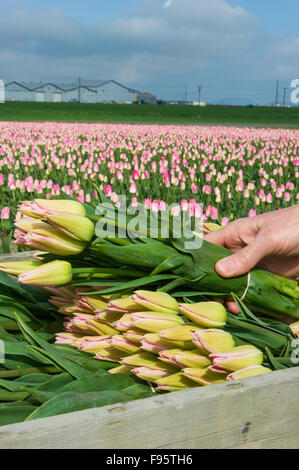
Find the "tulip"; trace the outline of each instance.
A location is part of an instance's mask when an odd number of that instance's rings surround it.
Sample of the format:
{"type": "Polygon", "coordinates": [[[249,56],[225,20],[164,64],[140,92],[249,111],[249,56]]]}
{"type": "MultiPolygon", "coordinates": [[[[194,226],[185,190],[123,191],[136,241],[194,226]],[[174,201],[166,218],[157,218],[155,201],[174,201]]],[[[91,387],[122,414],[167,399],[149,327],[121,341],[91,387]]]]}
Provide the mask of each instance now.
{"type": "Polygon", "coordinates": [[[85,340],[84,339],[81,335],[72,333],[68,333],[64,332],[62,333],[58,333],[54,336],[56,337],[55,342],[57,344],[66,344],[76,347],[80,346],[81,342],[85,340]]]}
{"type": "Polygon", "coordinates": [[[219,374],[212,371],[207,368],[186,368],[183,372],[186,377],[191,380],[203,386],[226,382],[225,381],[225,380],[220,378],[219,374]]]}
{"type": "Polygon", "coordinates": [[[170,349],[174,349],[173,348],[174,345],[160,338],[158,334],[147,334],[142,337],[141,342],[142,346],[141,347],[142,349],[155,354],[159,354],[162,350],[163,351],[170,349]]]}
{"type": "Polygon", "coordinates": [[[299,337],[299,321],[296,322],[291,324],[290,327],[294,334],[299,337]]]}
{"type": "Polygon", "coordinates": [[[125,358],[127,354],[121,351],[117,350],[113,348],[106,348],[108,349],[103,349],[98,353],[95,356],[96,359],[111,362],[121,362],[123,358],[125,358]]]}
{"type": "Polygon", "coordinates": [[[134,328],[134,323],[132,319],[133,314],[126,314],[122,316],[118,321],[114,322],[113,326],[119,331],[121,332],[125,332],[133,328],[134,328]]]}
{"type": "Polygon", "coordinates": [[[88,319],[88,324],[94,328],[96,332],[97,330],[98,332],[99,333],[97,334],[106,336],[109,335],[117,335],[120,333],[114,327],[110,325],[105,322],[99,321],[93,320],[95,319],[90,319],[89,321],[88,319]]]}
{"type": "Polygon", "coordinates": [[[162,351],[159,355],[161,360],[172,363],[176,366],[183,368],[187,367],[194,368],[204,368],[210,366],[212,362],[210,359],[205,356],[200,355],[197,350],[188,351],[176,350],[171,350],[167,351],[162,351]]]}
{"type": "Polygon", "coordinates": [[[10,216],[10,207],[6,207],[8,206],[1,208],[1,212],[0,216],[1,220],[9,220],[10,216]]]}
{"type": "Polygon", "coordinates": [[[22,202],[19,208],[20,212],[31,217],[44,218],[50,213],[62,213],[85,217],[86,214],[84,206],[78,202],[69,200],[50,200],[38,199],[34,201],[28,201],[22,202]]]}
{"type": "Polygon", "coordinates": [[[122,374],[126,373],[127,374],[131,372],[131,368],[127,366],[123,365],[120,365],[120,366],[113,368],[107,371],[111,374],[114,375],[118,374],[122,374]]]}
{"type": "Polygon", "coordinates": [[[128,354],[133,354],[137,353],[140,349],[140,347],[135,343],[130,341],[124,337],[119,335],[115,335],[117,336],[112,336],[111,341],[111,346],[115,348],[128,354]]]}
{"type": "Polygon", "coordinates": [[[219,225],[214,223],[204,223],[203,230],[204,234],[208,234],[208,233],[216,231],[222,228],[223,227],[219,225]]]}
{"type": "Polygon", "coordinates": [[[141,329],[151,333],[157,333],[165,329],[168,329],[179,325],[184,323],[183,319],[177,315],[167,313],[151,312],[145,312],[141,313],[136,313],[132,314],[132,319],[134,326],[141,329]]]}
{"type": "Polygon", "coordinates": [[[92,239],[95,230],[94,225],[90,220],[85,217],[66,214],[55,214],[53,215],[48,215],[44,218],[50,223],[66,234],[68,236],[77,240],[82,241],[88,242],[92,239]]]}
{"type": "Polygon", "coordinates": [[[157,382],[158,386],[157,389],[159,390],[172,391],[177,391],[184,390],[190,388],[196,387],[195,383],[187,377],[185,376],[183,372],[179,372],[168,376],[161,379],[157,382]]]}
{"type": "Polygon", "coordinates": [[[79,306],[81,311],[93,313],[96,311],[101,311],[105,310],[107,306],[107,302],[100,297],[96,296],[87,296],[83,297],[80,297],[78,301],[77,302],[78,308],[79,306]]]}
{"type": "Polygon", "coordinates": [[[101,336],[99,337],[93,336],[89,337],[86,337],[82,342],[79,348],[78,349],[91,354],[95,354],[99,353],[104,349],[112,348],[111,347],[111,337],[109,336],[101,336]]]}
{"type": "Polygon", "coordinates": [[[238,371],[247,367],[254,365],[261,365],[263,362],[263,353],[259,349],[254,346],[250,345],[244,345],[233,348],[229,351],[221,353],[221,352],[209,355],[213,360],[213,365],[209,368],[216,372],[221,372],[225,371],[232,372],[238,371]]]}
{"type": "Polygon", "coordinates": [[[18,283],[36,286],[57,286],[67,284],[71,282],[72,278],[72,268],[71,264],[65,261],[59,261],[59,260],[44,264],[32,270],[20,275],[18,278],[18,283]]]}
{"type": "Polygon", "coordinates": [[[209,329],[205,330],[195,330],[192,334],[192,340],[195,346],[197,346],[201,352],[205,354],[209,354],[228,351],[234,348],[235,344],[234,340],[231,334],[222,330],[218,329],[209,329]]]}
{"type": "Polygon", "coordinates": [[[30,217],[22,217],[22,218],[15,222],[15,228],[22,232],[28,233],[35,230],[44,229],[49,229],[49,224],[46,223],[41,220],[32,218],[30,217]]]}
{"type": "Polygon", "coordinates": [[[149,382],[155,383],[161,379],[170,375],[170,373],[165,370],[161,369],[161,370],[157,369],[153,369],[146,367],[137,367],[139,368],[132,369],[131,372],[132,373],[142,380],[149,382]]]}
{"type": "Polygon", "coordinates": [[[202,303],[190,304],[182,304],[179,306],[181,313],[185,315],[189,319],[194,322],[202,326],[210,328],[216,328],[225,326],[227,316],[225,308],[223,305],[217,302],[200,302],[202,303]]]}
{"type": "Polygon", "coordinates": [[[132,300],[146,309],[156,312],[170,313],[177,314],[178,312],[178,306],[177,301],[168,294],[167,293],[159,292],[144,291],[140,290],[141,291],[136,291],[132,297],[132,300]]]}
{"type": "Polygon", "coordinates": [[[272,372],[272,370],[268,368],[264,367],[260,365],[253,365],[232,373],[227,376],[227,380],[233,381],[234,380],[241,380],[243,379],[252,377],[266,374],[272,372]]]}
{"type": "Polygon", "coordinates": [[[20,261],[18,262],[5,262],[0,264],[0,270],[1,270],[11,275],[18,276],[34,269],[42,265],[42,263],[37,261],[20,261]]]}
{"type": "Polygon", "coordinates": [[[193,331],[199,328],[198,325],[189,323],[191,324],[186,324],[166,330],[159,332],[159,337],[164,340],[167,341],[174,346],[184,349],[193,349],[194,347],[192,340],[192,331],[193,331]]]}
{"type": "Polygon", "coordinates": [[[86,245],[84,242],[76,240],[66,236],[60,231],[54,228],[49,226],[48,228],[42,229],[38,229],[30,232],[21,238],[19,232],[15,232],[16,244],[18,245],[25,246],[58,255],[68,256],[69,255],[75,255],[81,253],[85,249],[86,245]]]}
{"type": "Polygon", "coordinates": [[[78,333],[95,336],[110,336],[118,334],[118,331],[112,327],[103,323],[94,320],[94,315],[79,314],[72,318],[68,318],[64,324],[65,329],[69,332],[78,333]]]}
{"type": "Polygon", "coordinates": [[[165,364],[156,358],[153,354],[146,352],[141,352],[134,355],[125,358],[121,360],[122,364],[132,367],[136,368],[137,367],[146,367],[154,369],[169,371],[170,373],[174,373],[176,369],[168,364],[165,364]]]}
{"type": "Polygon", "coordinates": [[[140,306],[133,301],[132,301],[131,297],[122,297],[124,298],[114,299],[109,301],[107,308],[108,311],[115,312],[124,313],[122,314],[129,313],[127,314],[140,311],[140,306]]]}
{"type": "Polygon", "coordinates": [[[140,330],[136,328],[134,328],[125,332],[123,335],[125,337],[129,340],[141,346],[141,342],[144,336],[144,331],[140,330]]]}
{"type": "Polygon", "coordinates": [[[95,319],[100,321],[103,322],[108,323],[112,325],[116,322],[120,320],[123,316],[123,314],[115,312],[110,312],[106,310],[102,310],[104,311],[95,311],[95,319]]]}

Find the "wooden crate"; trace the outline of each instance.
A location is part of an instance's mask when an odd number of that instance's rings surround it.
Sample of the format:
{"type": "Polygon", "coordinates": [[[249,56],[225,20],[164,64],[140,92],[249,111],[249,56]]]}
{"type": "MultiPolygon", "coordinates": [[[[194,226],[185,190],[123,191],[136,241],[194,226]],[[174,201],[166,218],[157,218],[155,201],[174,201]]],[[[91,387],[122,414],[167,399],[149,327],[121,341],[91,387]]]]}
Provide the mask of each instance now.
{"type": "MultiPolygon", "coordinates": [[[[299,448],[299,409],[297,398],[299,387],[299,367],[237,382],[232,382],[178,392],[155,396],[151,398],[63,415],[30,422],[0,427],[0,448],[10,449],[23,448],[27,449],[38,448],[51,449],[55,448],[72,449],[178,449],[214,449],[299,448]]],[[[31,253],[1,256],[1,261],[10,261],[33,258],[31,253]]]]}
{"type": "Polygon", "coordinates": [[[19,448],[70,449],[225,449],[299,448],[299,410],[297,398],[299,386],[299,369],[295,368],[241,381],[155,396],[151,398],[68,414],[25,423],[0,427],[0,448],[13,449],[19,448]]]}

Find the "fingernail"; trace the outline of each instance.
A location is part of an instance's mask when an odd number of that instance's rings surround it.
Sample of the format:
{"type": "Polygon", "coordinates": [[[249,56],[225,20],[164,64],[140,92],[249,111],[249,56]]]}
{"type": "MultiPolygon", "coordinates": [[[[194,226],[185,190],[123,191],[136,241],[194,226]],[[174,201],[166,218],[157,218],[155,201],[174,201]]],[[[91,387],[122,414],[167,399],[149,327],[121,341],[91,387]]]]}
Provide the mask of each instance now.
{"type": "Polygon", "coordinates": [[[226,260],[222,260],[217,263],[217,270],[223,272],[221,273],[226,274],[228,275],[233,274],[236,270],[236,264],[232,261],[228,259],[224,259],[226,260]]]}

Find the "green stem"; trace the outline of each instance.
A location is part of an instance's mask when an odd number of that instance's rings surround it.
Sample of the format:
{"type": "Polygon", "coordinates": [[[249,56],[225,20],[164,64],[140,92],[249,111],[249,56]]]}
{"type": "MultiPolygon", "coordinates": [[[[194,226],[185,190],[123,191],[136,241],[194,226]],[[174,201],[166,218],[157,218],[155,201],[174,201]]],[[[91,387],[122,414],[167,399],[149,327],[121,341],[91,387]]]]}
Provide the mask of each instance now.
{"type": "Polygon", "coordinates": [[[15,378],[20,377],[24,375],[26,375],[38,373],[53,374],[61,372],[61,370],[54,366],[47,366],[49,367],[31,368],[25,369],[21,371],[21,370],[0,371],[0,377],[1,379],[10,378],[15,378]]]}

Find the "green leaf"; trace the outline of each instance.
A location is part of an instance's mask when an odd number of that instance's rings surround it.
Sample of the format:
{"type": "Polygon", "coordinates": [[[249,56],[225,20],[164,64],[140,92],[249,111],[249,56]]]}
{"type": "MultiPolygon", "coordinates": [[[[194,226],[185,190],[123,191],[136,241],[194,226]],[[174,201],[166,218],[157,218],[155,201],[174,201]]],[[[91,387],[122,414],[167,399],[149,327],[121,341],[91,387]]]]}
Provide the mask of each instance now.
{"type": "Polygon", "coordinates": [[[70,392],[66,392],[55,397],[46,402],[26,418],[26,421],[36,420],[37,419],[64,414],[87,409],[96,408],[117,403],[126,402],[132,400],[131,396],[122,392],[109,390],[101,392],[80,393],[70,392]]]}
{"type": "Polygon", "coordinates": [[[73,361],[65,358],[61,355],[55,346],[50,344],[45,341],[32,331],[28,325],[22,321],[18,315],[16,315],[17,320],[23,334],[28,342],[32,345],[31,347],[34,351],[38,352],[51,361],[55,365],[70,373],[73,377],[78,378],[84,377],[88,372],[73,361]]]}
{"type": "Polygon", "coordinates": [[[66,373],[61,373],[54,376],[48,376],[48,380],[43,382],[42,384],[38,385],[37,390],[42,391],[51,392],[55,392],[70,383],[74,381],[74,379],[70,374],[66,373]]]}
{"type": "Polygon", "coordinates": [[[20,404],[14,403],[12,407],[8,404],[0,404],[0,426],[18,423],[22,422],[38,408],[34,406],[27,405],[23,402],[18,403],[20,404]]]}
{"type": "Polygon", "coordinates": [[[120,374],[112,375],[108,373],[102,376],[95,376],[87,377],[74,381],[62,388],[62,392],[74,392],[81,393],[102,391],[109,390],[121,391],[125,388],[130,386],[135,385],[135,379],[127,374],[120,374]]]}

